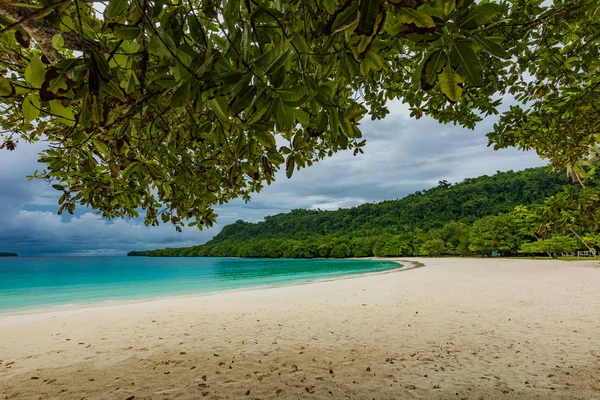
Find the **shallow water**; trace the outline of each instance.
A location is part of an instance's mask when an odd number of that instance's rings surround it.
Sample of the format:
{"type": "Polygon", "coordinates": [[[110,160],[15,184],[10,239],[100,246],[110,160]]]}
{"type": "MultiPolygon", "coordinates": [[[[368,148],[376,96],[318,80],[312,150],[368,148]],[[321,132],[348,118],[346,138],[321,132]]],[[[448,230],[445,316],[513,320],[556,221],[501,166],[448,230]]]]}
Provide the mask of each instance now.
{"type": "Polygon", "coordinates": [[[17,258],[0,258],[0,311],[12,311],[46,307],[66,306],[105,301],[145,299],[164,296],[203,293],[225,290],[291,283],[380,271],[400,267],[396,263],[374,260],[247,259],[227,258],[157,258],[135,257],[21,257],[17,258]]]}

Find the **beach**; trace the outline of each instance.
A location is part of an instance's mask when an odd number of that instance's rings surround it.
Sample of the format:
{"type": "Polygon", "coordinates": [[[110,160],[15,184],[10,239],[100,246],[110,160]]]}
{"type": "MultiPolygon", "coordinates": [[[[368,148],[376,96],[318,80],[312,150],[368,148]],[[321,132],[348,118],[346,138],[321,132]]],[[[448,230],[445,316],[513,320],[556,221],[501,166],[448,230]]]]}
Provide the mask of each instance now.
{"type": "Polygon", "coordinates": [[[596,261],[566,262],[551,260],[428,258],[414,258],[407,261],[424,263],[424,267],[321,282],[120,304],[97,305],[61,310],[42,310],[20,314],[0,314],[0,399],[224,399],[237,398],[260,399],[341,399],[600,399],[600,263],[596,261]]]}

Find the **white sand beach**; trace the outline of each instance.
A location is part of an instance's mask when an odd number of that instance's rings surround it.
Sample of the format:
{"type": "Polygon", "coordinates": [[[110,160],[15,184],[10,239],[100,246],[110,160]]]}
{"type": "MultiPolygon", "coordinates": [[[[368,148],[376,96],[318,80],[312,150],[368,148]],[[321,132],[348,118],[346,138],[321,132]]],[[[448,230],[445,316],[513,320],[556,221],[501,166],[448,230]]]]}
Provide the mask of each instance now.
{"type": "Polygon", "coordinates": [[[0,315],[0,399],[271,399],[600,399],[600,263],[498,259],[412,259],[427,264],[423,268],[301,285],[144,302],[8,315],[0,315]]]}

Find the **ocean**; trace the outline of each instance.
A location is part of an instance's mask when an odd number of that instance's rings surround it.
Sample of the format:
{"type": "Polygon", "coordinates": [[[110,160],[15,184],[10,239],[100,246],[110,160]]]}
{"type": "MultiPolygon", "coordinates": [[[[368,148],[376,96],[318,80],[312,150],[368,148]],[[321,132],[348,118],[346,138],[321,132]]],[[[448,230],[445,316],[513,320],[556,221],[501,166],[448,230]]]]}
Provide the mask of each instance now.
{"type": "Polygon", "coordinates": [[[48,307],[71,306],[101,302],[148,299],[167,296],[197,294],[226,290],[295,283],[380,271],[401,267],[397,263],[375,260],[288,259],[191,258],[102,257],[28,257],[0,258],[0,312],[18,311],[48,307]]]}

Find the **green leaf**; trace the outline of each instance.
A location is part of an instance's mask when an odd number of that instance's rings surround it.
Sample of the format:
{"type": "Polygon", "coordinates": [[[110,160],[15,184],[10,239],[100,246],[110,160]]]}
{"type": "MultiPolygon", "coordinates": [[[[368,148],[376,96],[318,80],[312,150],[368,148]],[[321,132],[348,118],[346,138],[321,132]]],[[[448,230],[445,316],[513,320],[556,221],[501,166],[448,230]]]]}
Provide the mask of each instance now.
{"type": "Polygon", "coordinates": [[[459,74],[455,72],[451,65],[446,65],[446,66],[442,73],[439,75],[440,89],[447,99],[453,103],[458,102],[462,94],[463,89],[458,85],[463,82],[463,78],[459,74]]]}
{"type": "Polygon", "coordinates": [[[294,153],[290,153],[292,154],[289,154],[286,160],[286,174],[287,178],[291,178],[291,175],[292,177],[294,171],[295,165],[294,153]]]}
{"type": "Polygon", "coordinates": [[[272,74],[276,72],[281,68],[283,67],[288,56],[291,50],[287,49],[278,54],[271,63],[265,70],[265,75],[272,74]]]}
{"type": "Polygon", "coordinates": [[[425,0],[390,0],[390,1],[394,6],[404,8],[417,8],[423,5],[424,1],[425,0]]]}
{"type": "Polygon", "coordinates": [[[436,26],[431,16],[411,8],[401,8],[398,13],[397,21],[403,24],[414,24],[418,27],[423,28],[435,28],[436,26]]]}
{"type": "Polygon", "coordinates": [[[487,24],[491,22],[497,17],[500,12],[500,5],[493,3],[485,3],[487,4],[476,5],[474,9],[465,15],[461,16],[458,20],[458,26],[464,29],[475,29],[482,25],[487,24]]]}
{"type": "Polygon", "coordinates": [[[79,121],[82,125],[82,126],[86,128],[90,127],[92,118],[92,115],[90,109],[89,98],[89,94],[86,94],[83,100],[81,108],[79,114],[79,121]]]}
{"type": "Polygon", "coordinates": [[[25,121],[29,122],[33,120],[39,116],[40,112],[41,102],[38,93],[32,93],[25,97],[22,106],[22,110],[25,121]]]}
{"type": "Polygon", "coordinates": [[[283,101],[287,103],[294,103],[299,101],[303,99],[306,94],[306,87],[300,85],[285,89],[275,91],[283,101]]]}
{"type": "Polygon", "coordinates": [[[133,26],[115,26],[113,32],[116,37],[126,40],[133,40],[139,37],[141,33],[142,29],[141,27],[133,26]]]}
{"type": "Polygon", "coordinates": [[[438,77],[438,74],[441,73],[446,63],[447,58],[445,51],[440,49],[431,54],[424,62],[420,75],[420,80],[422,89],[427,91],[434,87],[438,77]]]}
{"type": "Polygon", "coordinates": [[[302,110],[298,109],[294,109],[293,113],[295,118],[301,125],[306,126],[309,124],[310,119],[309,114],[302,110]]]}
{"type": "Polygon", "coordinates": [[[242,171],[247,175],[252,178],[252,179],[257,180],[259,179],[259,175],[257,167],[253,166],[253,165],[247,162],[243,162],[241,165],[242,171]]]}
{"type": "Polygon", "coordinates": [[[294,120],[293,109],[287,105],[280,98],[277,104],[277,109],[276,114],[278,130],[283,131],[287,131],[291,129],[294,124],[294,120]]]}
{"type": "Polygon", "coordinates": [[[110,155],[109,149],[107,145],[103,142],[98,140],[92,140],[92,143],[99,153],[106,158],[110,155]]]}
{"type": "Polygon", "coordinates": [[[339,125],[341,129],[343,134],[348,138],[358,138],[360,137],[354,129],[354,126],[352,121],[351,121],[349,113],[345,113],[347,114],[340,114],[339,123],[339,125]]]}
{"type": "Polygon", "coordinates": [[[127,10],[128,6],[128,0],[110,0],[104,12],[105,19],[112,20],[116,19],[121,16],[122,13],[127,10]]]}
{"type": "Polygon", "coordinates": [[[198,43],[205,44],[205,39],[202,28],[197,19],[195,15],[190,14],[187,18],[187,21],[189,29],[193,39],[198,43]]]}
{"type": "Polygon", "coordinates": [[[328,13],[331,15],[335,13],[336,9],[336,0],[323,0],[323,5],[328,13]]]}
{"type": "Polygon", "coordinates": [[[187,105],[190,99],[191,91],[190,84],[185,80],[173,93],[171,99],[171,107],[175,109],[181,108],[187,105]]]}
{"type": "Polygon", "coordinates": [[[13,94],[13,87],[9,80],[4,78],[0,78],[0,97],[9,96],[13,94]]]}
{"type": "Polygon", "coordinates": [[[272,134],[267,131],[259,130],[258,130],[253,133],[255,138],[257,139],[259,143],[269,149],[275,148],[276,144],[276,142],[275,138],[272,134]]]}
{"type": "Polygon", "coordinates": [[[235,27],[236,22],[238,21],[240,9],[240,0],[227,0],[225,8],[223,14],[223,18],[227,27],[231,30],[235,27]]]}
{"type": "Polygon", "coordinates": [[[207,159],[200,162],[201,166],[208,168],[214,167],[215,166],[220,164],[219,160],[215,159],[207,159]]]}
{"type": "Polygon", "coordinates": [[[436,7],[441,11],[442,15],[446,16],[450,14],[455,8],[456,4],[456,0],[436,0],[436,7]]]}
{"type": "Polygon", "coordinates": [[[126,99],[122,91],[122,90],[116,81],[112,80],[107,84],[103,82],[102,83],[102,90],[107,93],[125,103],[126,99]]]}
{"type": "Polygon", "coordinates": [[[139,169],[142,165],[142,163],[138,161],[133,161],[124,169],[122,174],[123,178],[127,178],[135,172],[135,170],[139,169]]]}
{"type": "Polygon", "coordinates": [[[339,32],[347,29],[358,21],[359,13],[359,0],[353,0],[353,1],[346,3],[344,7],[335,11],[329,22],[326,25],[324,30],[326,34],[331,34],[339,32]]]}
{"type": "Polygon", "coordinates": [[[510,57],[509,53],[505,50],[503,46],[497,43],[489,38],[484,37],[478,34],[471,35],[471,37],[474,42],[480,46],[483,50],[492,55],[504,59],[509,59],[510,57]]]}
{"type": "Polygon", "coordinates": [[[44,82],[45,78],[45,67],[38,56],[34,54],[31,59],[28,65],[25,70],[25,79],[31,86],[36,88],[40,88],[44,82]]]}
{"type": "Polygon", "coordinates": [[[229,118],[226,112],[228,108],[227,102],[225,97],[221,96],[222,97],[215,98],[208,100],[208,105],[219,119],[223,121],[228,121],[229,118]]]}
{"type": "Polygon", "coordinates": [[[60,123],[69,126],[75,126],[76,121],[73,112],[70,107],[64,107],[60,100],[52,100],[49,102],[50,108],[50,112],[56,117],[58,117],[60,123]]]}
{"type": "Polygon", "coordinates": [[[452,56],[458,60],[459,60],[459,65],[457,72],[464,77],[469,84],[477,86],[481,85],[482,81],[482,69],[478,58],[474,51],[465,43],[455,42],[452,56]]]}
{"type": "Polygon", "coordinates": [[[92,53],[92,57],[94,61],[94,65],[97,69],[100,74],[105,81],[109,81],[111,73],[110,71],[110,67],[103,53],[94,50],[90,53],[92,53]]]}
{"type": "Polygon", "coordinates": [[[310,49],[304,37],[301,33],[296,33],[292,39],[292,42],[299,53],[303,53],[305,54],[310,52],[310,49]]]}
{"type": "Polygon", "coordinates": [[[243,90],[240,95],[236,96],[230,104],[230,115],[236,116],[243,111],[249,106],[250,106],[255,98],[257,91],[257,86],[251,86],[243,90]]]}
{"type": "Polygon", "coordinates": [[[56,33],[58,34],[53,35],[52,40],[52,44],[55,49],[60,50],[64,47],[64,39],[61,33],[56,33]]]}
{"type": "Polygon", "coordinates": [[[369,36],[373,35],[378,15],[383,11],[380,6],[381,6],[384,0],[362,0],[360,6],[360,14],[359,21],[356,33],[369,36]]]}

